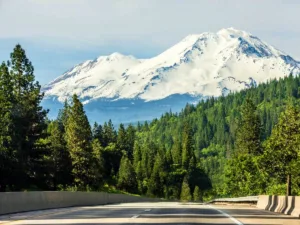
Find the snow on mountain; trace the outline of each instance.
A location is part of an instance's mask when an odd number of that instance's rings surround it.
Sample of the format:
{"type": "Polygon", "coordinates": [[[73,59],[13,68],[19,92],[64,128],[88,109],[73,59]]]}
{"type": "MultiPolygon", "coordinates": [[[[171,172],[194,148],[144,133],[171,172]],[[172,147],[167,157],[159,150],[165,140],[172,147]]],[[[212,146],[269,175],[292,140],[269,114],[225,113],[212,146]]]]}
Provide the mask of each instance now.
{"type": "Polygon", "coordinates": [[[204,33],[197,35],[189,35],[180,42],[159,55],[149,59],[137,59],[132,56],[126,56],[119,53],[114,53],[108,56],[101,56],[94,60],[89,60],[74,67],[44,87],[45,97],[44,103],[46,107],[51,109],[50,113],[57,113],[57,109],[61,107],[61,103],[76,93],[84,103],[89,117],[99,121],[99,117],[104,120],[113,118],[118,122],[131,122],[154,118],[169,110],[178,111],[188,102],[194,102],[206,97],[223,95],[253,86],[271,79],[282,77],[291,74],[300,74],[300,63],[285,53],[262,41],[249,33],[231,28],[221,30],[216,33],[204,33]]]}
{"type": "Polygon", "coordinates": [[[105,93],[105,97],[110,98],[114,97],[118,91],[114,89],[121,85],[123,80],[122,75],[127,69],[131,67],[141,63],[141,60],[136,59],[132,56],[125,56],[119,53],[114,53],[108,56],[101,56],[94,60],[89,60],[74,67],[44,87],[43,88],[46,96],[57,96],[59,101],[63,101],[67,98],[71,97],[75,93],[82,99],[86,99],[86,101],[90,99],[102,97],[104,96],[103,93],[105,93]]]}
{"type": "Polygon", "coordinates": [[[249,33],[231,28],[227,28],[215,33],[204,33],[197,35],[189,35],[177,44],[159,55],[146,60],[140,60],[130,56],[125,56],[119,53],[114,53],[108,56],[101,56],[94,60],[87,61],[74,67],[44,87],[46,98],[57,97],[59,101],[63,101],[75,93],[86,103],[99,98],[107,98],[113,100],[138,98],[147,101],[163,99],[174,94],[188,94],[196,96],[219,96],[233,91],[237,91],[268,80],[285,76],[291,73],[300,73],[299,63],[288,55],[267,44],[249,33]]]}

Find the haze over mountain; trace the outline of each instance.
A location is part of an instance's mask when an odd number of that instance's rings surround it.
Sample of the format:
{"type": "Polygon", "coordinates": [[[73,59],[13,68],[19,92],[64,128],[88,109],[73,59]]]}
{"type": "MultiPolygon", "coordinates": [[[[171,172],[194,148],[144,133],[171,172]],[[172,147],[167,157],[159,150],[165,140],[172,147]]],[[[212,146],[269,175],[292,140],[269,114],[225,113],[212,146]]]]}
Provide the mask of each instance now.
{"type": "Polygon", "coordinates": [[[216,33],[204,33],[197,35],[189,35],[177,44],[155,57],[148,59],[137,59],[132,56],[126,56],[119,53],[114,53],[108,56],[101,56],[94,60],[88,60],[74,67],[43,87],[45,94],[44,106],[50,108],[50,118],[55,116],[63,101],[70,98],[73,94],[77,94],[85,105],[90,120],[102,122],[111,119],[117,123],[125,123],[151,119],[169,110],[178,111],[188,102],[196,102],[200,99],[212,96],[220,96],[259,84],[268,80],[285,76],[291,74],[300,74],[300,63],[287,54],[262,41],[258,38],[249,33],[231,28],[221,30],[216,33]]]}

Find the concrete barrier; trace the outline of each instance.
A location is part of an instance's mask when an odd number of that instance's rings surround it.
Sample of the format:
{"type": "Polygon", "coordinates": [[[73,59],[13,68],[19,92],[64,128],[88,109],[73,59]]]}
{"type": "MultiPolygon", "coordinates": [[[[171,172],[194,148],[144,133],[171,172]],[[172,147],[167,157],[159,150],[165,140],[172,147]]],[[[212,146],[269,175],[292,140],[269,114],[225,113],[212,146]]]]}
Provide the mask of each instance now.
{"type": "Polygon", "coordinates": [[[300,217],[300,198],[299,196],[295,196],[294,199],[294,208],[292,210],[291,215],[293,216],[300,217]]]}
{"type": "Polygon", "coordinates": [[[285,209],[286,211],[288,197],[286,196],[278,196],[278,202],[276,207],[274,211],[274,212],[283,213],[284,213],[285,209]]]}
{"type": "Polygon", "coordinates": [[[272,198],[272,196],[266,195],[259,195],[257,204],[257,208],[266,210],[266,209],[270,207],[271,202],[272,198]]]}
{"type": "Polygon", "coordinates": [[[98,192],[69,192],[63,191],[61,192],[53,191],[45,192],[8,192],[0,193],[0,215],[5,214],[28,211],[48,209],[68,207],[79,206],[98,205],[118,203],[131,202],[148,202],[159,201],[159,199],[146,198],[142,197],[128,195],[122,194],[113,194],[98,192]]]}
{"type": "Polygon", "coordinates": [[[294,210],[295,206],[295,196],[288,196],[287,199],[287,206],[284,212],[282,213],[289,215],[291,215],[293,210],[294,210]]]}
{"type": "Polygon", "coordinates": [[[264,195],[260,195],[257,204],[257,208],[263,209],[275,212],[282,213],[293,216],[300,217],[300,196],[275,196],[277,195],[272,196],[264,195]]]}

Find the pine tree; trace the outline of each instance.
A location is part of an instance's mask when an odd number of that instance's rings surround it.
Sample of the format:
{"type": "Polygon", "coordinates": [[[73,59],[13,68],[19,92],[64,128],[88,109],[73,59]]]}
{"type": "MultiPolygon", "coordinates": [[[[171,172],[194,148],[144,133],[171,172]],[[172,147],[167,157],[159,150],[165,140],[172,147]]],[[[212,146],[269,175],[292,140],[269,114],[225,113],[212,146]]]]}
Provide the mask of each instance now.
{"type": "Polygon", "coordinates": [[[11,146],[11,140],[13,132],[12,122],[12,118],[13,96],[12,97],[13,90],[12,85],[11,78],[9,74],[8,69],[5,63],[2,63],[0,67],[0,174],[2,174],[0,181],[0,191],[5,191],[8,185],[12,182],[10,176],[4,176],[4,174],[12,174],[11,168],[12,168],[14,157],[11,146]]]}
{"type": "Polygon", "coordinates": [[[239,123],[239,126],[237,134],[236,145],[236,150],[238,153],[245,154],[259,155],[262,153],[261,140],[261,124],[259,116],[258,116],[256,107],[253,102],[249,99],[248,100],[247,98],[245,103],[242,107],[242,118],[239,123]]]}
{"type": "Polygon", "coordinates": [[[110,119],[108,123],[105,122],[103,128],[103,147],[105,147],[109,145],[111,143],[115,143],[116,141],[116,136],[117,138],[116,132],[113,125],[111,120],[110,119]]]}
{"type": "Polygon", "coordinates": [[[202,198],[199,187],[197,185],[194,190],[193,196],[193,200],[196,201],[202,201],[202,198]]]}
{"type": "Polygon", "coordinates": [[[187,170],[189,165],[190,160],[193,155],[193,143],[192,134],[192,130],[189,124],[185,122],[183,134],[182,149],[182,163],[183,167],[187,170]]]}
{"type": "Polygon", "coordinates": [[[175,164],[181,165],[182,163],[182,151],[181,142],[177,139],[176,138],[175,142],[172,147],[172,151],[171,149],[173,158],[175,164]]]}
{"type": "Polygon", "coordinates": [[[149,180],[148,191],[148,195],[153,196],[163,197],[164,193],[164,186],[167,174],[166,167],[166,163],[165,158],[163,155],[157,154],[156,158],[155,156],[155,161],[154,166],[152,171],[151,176],[149,180]]]}
{"type": "Polygon", "coordinates": [[[68,152],[65,139],[64,136],[63,130],[61,128],[59,121],[53,121],[49,126],[50,131],[50,135],[48,139],[50,144],[50,156],[52,167],[53,172],[52,176],[53,188],[55,191],[59,185],[62,185],[64,188],[72,183],[71,170],[72,172],[72,163],[69,152],[68,152]]]}
{"type": "Polygon", "coordinates": [[[136,133],[135,127],[130,124],[127,128],[126,131],[126,135],[127,145],[128,149],[127,150],[128,156],[130,160],[133,160],[133,152],[135,140],[135,131],[136,133]]]}
{"type": "Polygon", "coordinates": [[[120,151],[125,151],[128,157],[128,147],[127,140],[126,135],[127,137],[126,131],[123,124],[121,123],[118,130],[116,146],[119,151],[122,152],[120,151]]]}
{"type": "Polygon", "coordinates": [[[94,184],[97,189],[99,189],[104,183],[105,172],[106,172],[104,167],[105,165],[104,150],[100,143],[99,139],[95,138],[97,139],[93,139],[92,143],[94,168],[93,167],[93,171],[95,175],[95,182],[94,184]]]}
{"type": "Polygon", "coordinates": [[[299,169],[300,141],[300,110],[297,108],[289,105],[285,111],[281,115],[278,123],[272,131],[271,135],[265,144],[265,153],[263,159],[264,164],[266,169],[270,175],[275,176],[281,180],[286,178],[286,183],[287,189],[286,194],[287,196],[291,195],[292,183],[292,174],[297,173],[299,169]]]}
{"type": "Polygon", "coordinates": [[[97,125],[99,124],[96,122],[95,122],[92,130],[92,134],[94,141],[96,138],[99,142],[101,146],[104,146],[103,133],[103,129],[101,125],[97,125]]]}
{"type": "Polygon", "coordinates": [[[117,185],[119,189],[132,193],[136,193],[137,189],[137,184],[136,175],[133,167],[130,161],[126,155],[124,155],[121,160],[118,176],[118,180],[117,185]]]}
{"type": "Polygon", "coordinates": [[[261,139],[261,125],[259,116],[257,115],[256,108],[252,101],[250,99],[246,99],[246,101],[242,107],[242,115],[237,132],[237,135],[235,147],[235,153],[232,157],[227,163],[226,171],[225,176],[226,187],[228,192],[240,196],[257,194],[264,189],[264,185],[258,165],[256,158],[262,155],[261,139]]]}
{"type": "Polygon", "coordinates": [[[40,105],[44,95],[40,91],[41,87],[38,82],[35,82],[34,69],[22,48],[18,43],[11,54],[11,58],[8,62],[10,71],[10,75],[13,85],[13,91],[12,91],[14,99],[12,113],[13,128],[14,132],[12,136],[12,147],[16,153],[18,161],[14,176],[17,178],[15,187],[18,189],[27,185],[28,186],[30,182],[34,181],[38,175],[40,167],[44,165],[41,159],[45,149],[39,140],[45,137],[46,119],[47,111],[43,109],[40,105]]]}
{"type": "Polygon", "coordinates": [[[67,147],[71,157],[72,163],[72,174],[74,178],[74,184],[81,189],[83,189],[87,186],[93,185],[94,180],[93,167],[93,163],[92,147],[91,143],[92,139],[92,135],[90,125],[84,111],[83,106],[76,95],[73,95],[73,104],[69,107],[69,111],[66,126],[66,137],[67,147]]]}
{"type": "Polygon", "coordinates": [[[60,109],[58,115],[57,120],[59,124],[60,128],[62,132],[65,132],[65,127],[67,122],[69,111],[69,107],[70,107],[66,99],[64,103],[63,109],[60,109]]]}
{"type": "Polygon", "coordinates": [[[182,184],[181,191],[180,199],[184,201],[191,201],[192,199],[190,188],[188,183],[188,179],[189,178],[185,177],[182,184]]]}

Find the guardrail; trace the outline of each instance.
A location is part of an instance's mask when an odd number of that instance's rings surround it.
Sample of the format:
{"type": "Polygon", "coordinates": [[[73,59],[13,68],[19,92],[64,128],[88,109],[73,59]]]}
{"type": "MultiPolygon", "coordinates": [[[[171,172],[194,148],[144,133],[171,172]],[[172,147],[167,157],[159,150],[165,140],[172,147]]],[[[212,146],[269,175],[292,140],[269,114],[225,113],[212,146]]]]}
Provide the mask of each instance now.
{"type": "Polygon", "coordinates": [[[257,204],[259,197],[260,196],[248,196],[244,197],[230,198],[222,198],[214,199],[208,202],[209,203],[238,203],[243,204],[241,203],[257,204]]]}

